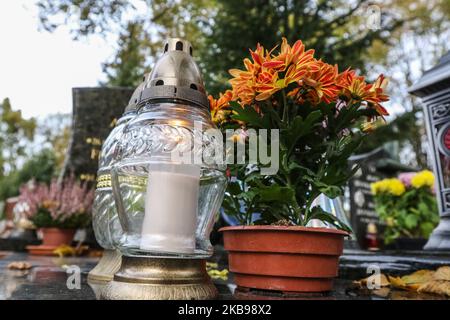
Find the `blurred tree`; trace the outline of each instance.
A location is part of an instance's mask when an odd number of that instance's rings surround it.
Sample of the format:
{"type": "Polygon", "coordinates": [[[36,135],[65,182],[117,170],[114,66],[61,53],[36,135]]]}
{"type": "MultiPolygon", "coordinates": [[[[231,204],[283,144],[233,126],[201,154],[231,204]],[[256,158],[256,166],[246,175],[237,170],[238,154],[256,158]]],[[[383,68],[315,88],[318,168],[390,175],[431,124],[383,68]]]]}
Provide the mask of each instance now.
{"type": "Polygon", "coordinates": [[[26,161],[20,170],[13,171],[8,175],[0,179],[0,201],[5,200],[10,197],[18,195],[20,186],[30,180],[35,179],[36,181],[49,183],[55,172],[55,157],[53,151],[49,149],[44,149],[32,158],[26,161]]]}
{"type": "Polygon", "coordinates": [[[385,42],[375,41],[366,53],[368,63],[366,67],[374,73],[384,73],[390,76],[391,109],[395,109],[398,116],[387,125],[376,130],[369,141],[364,145],[364,150],[370,150],[382,145],[387,141],[394,140],[399,141],[399,149],[398,158],[402,163],[419,168],[429,168],[431,164],[427,157],[427,142],[420,99],[409,94],[407,89],[419,79],[425,71],[435,65],[440,57],[450,49],[450,44],[448,40],[450,36],[450,0],[400,0],[391,5],[402,17],[410,17],[404,25],[393,32],[391,37],[385,42]]]}
{"type": "Polygon", "coordinates": [[[217,0],[218,6],[211,33],[207,37],[205,54],[202,61],[210,91],[215,93],[224,90],[228,76],[227,69],[243,66],[242,59],[248,55],[248,47],[254,48],[258,42],[269,49],[279,43],[282,36],[286,37],[290,43],[300,38],[308,48],[314,48],[316,57],[322,58],[329,63],[338,63],[341,69],[349,67],[363,70],[366,63],[364,54],[375,40],[385,41],[390,37],[392,32],[403,24],[403,19],[394,19],[389,11],[383,10],[380,14],[380,21],[374,21],[373,25],[368,25],[368,16],[373,13],[368,5],[373,3],[366,0],[351,1],[345,0],[330,1],[322,0],[297,1],[285,0],[217,0]]]}
{"type": "Polygon", "coordinates": [[[367,25],[370,0],[303,1],[281,0],[157,0],[150,1],[140,0],[127,1],[111,0],[94,1],[90,0],[40,0],[38,3],[41,26],[46,30],[53,31],[60,25],[68,26],[76,38],[93,34],[108,34],[122,29],[118,42],[117,55],[113,61],[105,64],[109,85],[135,84],[141,79],[143,61],[149,67],[160,51],[162,40],[168,36],[187,37],[199,52],[198,56],[204,69],[207,87],[211,93],[215,94],[226,86],[227,70],[242,64],[242,58],[248,53],[247,48],[256,46],[258,42],[270,48],[279,42],[281,36],[286,36],[290,42],[301,38],[308,47],[314,47],[318,56],[330,62],[362,69],[364,65],[364,54],[374,40],[385,41],[390,37],[390,33],[402,25],[403,19],[394,18],[388,10],[383,10],[382,23],[378,29],[367,25]]]}
{"type": "Polygon", "coordinates": [[[0,105],[0,179],[10,172],[14,172],[20,160],[27,154],[29,145],[33,140],[36,126],[36,122],[34,118],[28,119],[24,119],[20,110],[13,111],[9,99],[6,97],[0,105]]]}
{"type": "Polygon", "coordinates": [[[142,45],[145,41],[142,25],[131,22],[126,26],[126,30],[119,35],[118,46],[117,52],[115,58],[110,62],[103,63],[103,70],[107,77],[106,84],[113,86],[128,87],[136,87],[141,80],[144,73],[145,60],[145,53],[142,48],[142,45]]]}
{"type": "Polygon", "coordinates": [[[55,114],[51,114],[40,120],[38,123],[36,135],[36,140],[39,138],[40,151],[42,148],[52,150],[54,157],[55,173],[58,173],[62,169],[64,162],[71,134],[71,114],[64,114],[59,113],[55,114]]]}
{"type": "Polygon", "coordinates": [[[168,36],[189,38],[196,50],[201,49],[204,41],[203,32],[210,18],[209,11],[214,4],[212,0],[128,0],[39,0],[37,4],[39,12],[40,27],[47,31],[51,32],[62,25],[69,27],[74,38],[77,39],[94,34],[99,34],[107,37],[110,42],[110,35],[118,37],[115,57],[102,66],[107,76],[106,85],[135,86],[142,78],[144,71],[153,64],[154,58],[159,56],[162,51],[162,43],[168,36]]]}
{"type": "Polygon", "coordinates": [[[42,182],[50,182],[51,178],[59,172],[62,167],[70,137],[70,126],[71,116],[68,114],[52,114],[36,121],[36,128],[34,131],[34,137],[33,142],[29,141],[27,144],[27,153],[19,164],[17,161],[13,171],[9,170],[7,174],[0,178],[0,202],[19,193],[19,189],[22,184],[32,179],[42,182]]]}
{"type": "Polygon", "coordinates": [[[70,26],[73,37],[77,39],[82,36],[93,34],[102,34],[110,30],[113,25],[120,24],[123,19],[125,14],[128,9],[135,9],[131,1],[123,0],[59,0],[55,1],[51,0],[38,1],[40,26],[47,31],[52,32],[61,25],[70,26]]]}

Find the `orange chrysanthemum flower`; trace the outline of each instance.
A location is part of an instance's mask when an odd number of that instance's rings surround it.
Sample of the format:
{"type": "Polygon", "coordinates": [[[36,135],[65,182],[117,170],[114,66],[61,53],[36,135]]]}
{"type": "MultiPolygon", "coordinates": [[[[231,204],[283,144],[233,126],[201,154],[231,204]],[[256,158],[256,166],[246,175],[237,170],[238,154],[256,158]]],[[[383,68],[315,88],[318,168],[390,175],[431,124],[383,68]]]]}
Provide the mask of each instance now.
{"type": "Polygon", "coordinates": [[[297,40],[291,47],[284,37],[278,54],[272,54],[276,47],[269,51],[259,44],[254,51],[250,50],[251,59],[244,59],[245,70],[235,69],[228,70],[233,77],[229,81],[232,87],[232,93],[228,93],[227,97],[238,102],[243,106],[250,105],[257,109],[255,102],[271,99],[275,93],[289,87],[288,97],[296,100],[297,105],[307,100],[314,104],[322,102],[329,103],[338,102],[338,98],[344,100],[347,104],[351,101],[366,102],[368,107],[375,109],[380,116],[388,115],[387,110],[380,104],[388,100],[388,96],[384,93],[387,81],[382,74],[373,84],[368,84],[363,76],[358,76],[354,70],[348,69],[338,74],[338,67],[330,65],[320,60],[314,59],[314,50],[306,50],[301,40],[297,40]]]}
{"type": "Polygon", "coordinates": [[[318,60],[316,63],[318,70],[314,72],[312,72],[310,76],[304,79],[303,78],[303,83],[311,89],[308,93],[308,98],[314,103],[318,103],[322,101],[329,103],[336,100],[339,89],[336,83],[336,79],[338,74],[337,66],[333,66],[318,60]]]}
{"type": "Polygon", "coordinates": [[[255,51],[250,50],[253,62],[249,59],[244,59],[245,70],[235,69],[230,69],[229,72],[233,77],[229,81],[232,86],[233,95],[233,99],[239,101],[242,105],[246,105],[251,104],[255,97],[256,93],[255,88],[256,82],[256,78],[262,69],[262,65],[269,55],[269,53],[266,53],[264,48],[259,43],[255,51]]]}
{"type": "MultiPolygon", "coordinates": [[[[313,60],[314,50],[309,50],[305,52],[305,48],[301,40],[296,41],[292,47],[288,44],[286,38],[282,37],[282,42],[281,49],[280,53],[262,64],[264,68],[273,69],[279,71],[284,71],[292,64],[299,66],[303,65],[303,64],[313,60]]],[[[271,50],[272,52],[275,48],[271,50]]]]}
{"type": "Polygon", "coordinates": [[[365,100],[374,107],[381,116],[389,115],[389,114],[385,108],[379,103],[384,102],[385,102],[389,100],[389,96],[384,93],[386,87],[388,83],[388,81],[384,76],[383,74],[380,74],[375,83],[370,86],[369,91],[373,94],[368,98],[365,100]]]}
{"type": "Polygon", "coordinates": [[[357,76],[354,70],[346,70],[338,76],[338,84],[342,89],[339,96],[345,97],[346,100],[366,101],[370,107],[374,107],[380,116],[390,115],[387,111],[380,103],[389,100],[389,97],[384,93],[387,83],[387,79],[381,74],[373,85],[365,82],[365,78],[362,76],[357,76]]]}
{"type": "Polygon", "coordinates": [[[225,109],[229,106],[229,102],[232,100],[233,94],[231,90],[227,90],[224,94],[220,93],[219,99],[214,99],[210,94],[208,97],[210,108],[212,120],[216,123],[220,123],[226,120],[226,116],[230,113],[230,111],[225,109]]]}
{"type": "Polygon", "coordinates": [[[233,77],[230,81],[233,88],[233,95],[240,101],[242,105],[251,104],[253,100],[262,101],[269,98],[278,91],[285,88],[290,84],[296,82],[301,83],[302,79],[312,72],[316,72],[320,69],[316,64],[313,56],[314,52],[312,49],[305,52],[303,43],[299,40],[291,47],[284,37],[279,55],[271,55],[275,48],[269,52],[265,52],[264,48],[258,44],[256,51],[250,51],[253,62],[248,59],[244,60],[245,70],[233,69],[229,71],[233,77]],[[280,74],[285,76],[280,78],[280,74]]]}

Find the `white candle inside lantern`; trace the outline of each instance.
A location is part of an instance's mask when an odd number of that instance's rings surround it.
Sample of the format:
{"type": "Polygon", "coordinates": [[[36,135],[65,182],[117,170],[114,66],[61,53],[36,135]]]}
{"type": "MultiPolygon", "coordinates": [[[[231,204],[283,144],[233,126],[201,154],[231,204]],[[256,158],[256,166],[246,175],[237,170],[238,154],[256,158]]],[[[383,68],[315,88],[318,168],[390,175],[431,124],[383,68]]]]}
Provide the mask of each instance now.
{"type": "Polygon", "coordinates": [[[200,167],[194,165],[180,164],[162,164],[151,164],[149,168],[149,176],[145,201],[145,216],[143,222],[140,248],[144,250],[152,250],[164,252],[183,253],[190,253],[194,252],[195,246],[195,236],[197,217],[198,200],[200,179],[200,167]]]}

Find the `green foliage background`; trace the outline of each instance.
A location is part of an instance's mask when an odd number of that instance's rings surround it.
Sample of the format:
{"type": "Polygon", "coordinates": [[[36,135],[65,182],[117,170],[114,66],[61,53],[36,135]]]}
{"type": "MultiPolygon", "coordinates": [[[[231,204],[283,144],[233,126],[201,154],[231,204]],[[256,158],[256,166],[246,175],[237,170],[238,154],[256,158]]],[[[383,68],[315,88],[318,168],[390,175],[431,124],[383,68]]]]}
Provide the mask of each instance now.
{"type": "Polygon", "coordinates": [[[27,161],[20,170],[17,170],[6,176],[0,180],[0,199],[3,200],[18,195],[20,186],[32,179],[34,179],[38,182],[50,183],[51,180],[54,174],[55,164],[55,156],[52,150],[45,149],[27,161]]]}

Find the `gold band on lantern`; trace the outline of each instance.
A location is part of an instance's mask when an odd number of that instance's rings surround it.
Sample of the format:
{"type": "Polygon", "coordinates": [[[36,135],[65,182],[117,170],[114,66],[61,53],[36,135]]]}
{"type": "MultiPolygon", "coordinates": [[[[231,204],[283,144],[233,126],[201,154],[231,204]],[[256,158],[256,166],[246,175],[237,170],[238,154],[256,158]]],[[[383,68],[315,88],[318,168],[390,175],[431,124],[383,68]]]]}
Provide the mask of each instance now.
{"type": "Polygon", "coordinates": [[[112,186],[111,181],[111,175],[109,174],[104,174],[97,177],[97,183],[96,187],[97,189],[110,187],[112,186]]]}
{"type": "MultiPolygon", "coordinates": [[[[139,187],[146,187],[148,178],[144,177],[126,176],[120,176],[119,179],[119,183],[124,183],[139,187]]],[[[112,187],[111,174],[104,174],[97,177],[97,183],[96,188],[98,189],[103,188],[112,187]]]]}
{"type": "Polygon", "coordinates": [[[148,178],[146,177],[128,176],[119,176],[119,178],[118,179],[120,184],[124,183],[127,184],[137,187],[146,187],[148,178]]]}

